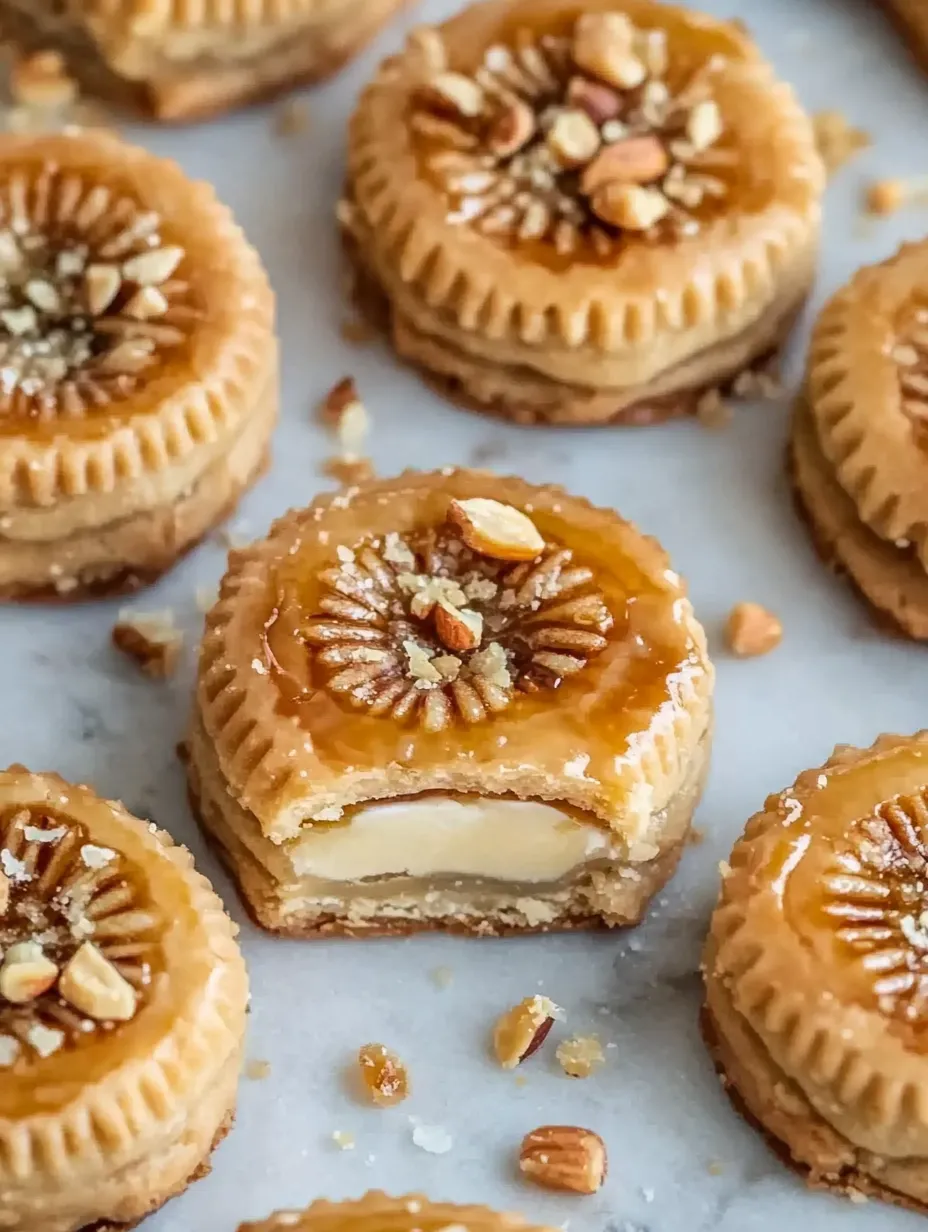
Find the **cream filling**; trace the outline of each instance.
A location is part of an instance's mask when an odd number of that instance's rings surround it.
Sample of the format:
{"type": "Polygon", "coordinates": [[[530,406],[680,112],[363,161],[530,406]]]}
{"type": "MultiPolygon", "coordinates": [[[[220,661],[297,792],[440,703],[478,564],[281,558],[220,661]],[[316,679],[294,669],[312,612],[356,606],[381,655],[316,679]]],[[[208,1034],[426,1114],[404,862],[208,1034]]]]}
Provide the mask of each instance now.
{"type": "Polygon", "coordinates": [[[591,858],[609,859],[619,854],[610,834],[604,828],[578,820],[557,806],[541,802],[477,797],[465,799],[438,794],[418,799],[363,805],[347,822],[325,827],[318,824],[294,842],[290,853],[295,873],[346,883],[372,877],[453,875],[532,883],[557,881],[591,858]]]}

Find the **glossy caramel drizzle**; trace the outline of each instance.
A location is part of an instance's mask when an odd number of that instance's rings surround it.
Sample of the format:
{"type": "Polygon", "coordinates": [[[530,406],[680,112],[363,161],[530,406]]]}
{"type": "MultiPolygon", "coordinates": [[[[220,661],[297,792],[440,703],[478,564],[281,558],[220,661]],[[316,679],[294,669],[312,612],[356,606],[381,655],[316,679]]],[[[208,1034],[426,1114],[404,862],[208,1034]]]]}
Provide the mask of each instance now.
{"type": "MultiPolygon", "coordinates": [[[[0,867],[4,876],[2,900],[7,904],[0,914],[0,952],[20,943],[33,941],[60,970],[85,942],[92,942],[136,992],[139,1008],[144,1003],[153,977],[161,968],[159,937],[165,926],[145,886],[117,851],[96,846],[85,828],[66,815],[50,809],[15,807],[0,813],[0,867]]],[[[94,1021],[66,1002],[54,987],[24,1004],[13,1004],[0,996],[0,1081],[4,1072],[18,1075],[45,1056],[92,1041],[102,1029],[112,1035],[114,1024],[94,1021]]]]}

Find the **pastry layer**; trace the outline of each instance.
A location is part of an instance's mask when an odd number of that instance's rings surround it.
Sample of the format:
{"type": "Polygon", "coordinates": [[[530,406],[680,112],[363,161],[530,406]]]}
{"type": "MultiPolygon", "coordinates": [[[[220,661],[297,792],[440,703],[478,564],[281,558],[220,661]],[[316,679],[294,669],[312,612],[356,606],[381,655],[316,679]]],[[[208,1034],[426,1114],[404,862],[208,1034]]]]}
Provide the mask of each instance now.
{"type": "Polygon", "coordinates": [[[228,24],[219,9],[197,30],[151,20],[144,26],[129,24],[131,13],[62,17],[59,6],[46,0],[0,0],[5,32],[26,50],[56,48],[67,55],[69,66],[88,91],[150,113],[164,121],[183,121],[203,118],[235,106],[267,98],[334,73],[370,40],[404,0],[317,0],[312,4],[294,4],[289,15],[279,2],[263,21],[254,4],[250,9],[251,24],[228,24]]]}
{"type": "Polygon", "coordinates": [[[861,521],[854,503],[838,481],[820,446],[807,404],[801,400],[794,415],[790,447],[790,467],[795,494],[801,511],[807,520],[817,547],[825,562],[848,574],[867,601],[882,615],[889,618],[901,631],[914,638],[928,640],[928,575],[911,545],[899,547],[881,538],[861,521]]]}
{"type": "Polygon", "coordinates": [[[607,830],[546,802],[480,797],[455,797],[438,793],[422,797],[357,806],[341,823],[315,823],[306,835],[293,841],[289,849],[295,873],[334,882],[355,882],[370,878],[407,876],[413,879],[452,876],[487,878],[508,881],[542,882],[560,879],[589,859],[608,858],[614,847],[607,830]]]}
{"type": "MultiPolygon", "coordinates": [[[[685,843],[707,770],[710,734],[706,732],[692,759],[685,784],[648,827],[656,842],[631,859],[627,850],[606,856],[591,853],[554,881],[502,879],[468,874],[371,877],[353,884],[299,873],[303,838],[279,845],[262,836],[255,820],[230,793],[201,724],[195,723],[191,732],[188,767],[191,796],[198,818],[226,861],[255,920],[268,930],[303,936],[332,934],[365,935],[439,928],[483,935],[636,924],[650,899],[673,874],[685,843]]],[[[538,802],[525,802],[535,811],[538,802]]]]}

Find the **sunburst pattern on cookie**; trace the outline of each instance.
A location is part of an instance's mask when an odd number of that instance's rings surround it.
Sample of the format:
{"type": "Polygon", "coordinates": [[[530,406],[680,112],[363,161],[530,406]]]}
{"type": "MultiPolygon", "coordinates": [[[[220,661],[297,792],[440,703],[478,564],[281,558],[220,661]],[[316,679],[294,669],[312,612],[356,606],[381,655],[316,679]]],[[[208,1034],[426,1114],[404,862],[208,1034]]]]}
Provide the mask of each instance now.
{"type": "Polygon", "coordinates": [[[928,428],[928,302],[921,302],[910,309],[905,315],[905,319],[899,330],[898,338],[892,349],[892,357],[895,361],[898,369],[903,411],[920,429],[928,428]]]}
{"type": "Polygon", "coordinates": [[[622,14],[604,14],[603,45],[616,32],[608,23],[627,22],[624,76],[621,57],[616,72],[598,76],[583,54],[578,65],[577,39],[518,30],[511,46],[492,45],[472,76],[440,71],[420,93],[409,122],[426,144],[428,168],[454,203],[449,217],[505,242],[548,240],[562,257],[586,251],[603,258],[612,253],[624,232],[652,238],[695,233],[704,218],[724,208],[735,152],[723,145],[721,116],[710,92],[717,63],[709,59],[681,88],[672,91],[666,79],[669,51],[664,30],[635,30],[622,14]]]}
{"type": "Polygon", "coordinates": [[[846,845],[837,855],[837,867],[825,882],[825,912],[837,928],[837,935],[856,956],[872,985],[873,992],[883,1012],[913,1023],[928,1016],[928,790],[911,796],[898,797],[879,806],[871,816],[855,823],[848,832],[846,845]]]}
{"type": "MultiPolygon", "coordinates": [[[[0,951],[8,961],[12,947],[30,942],[62,973],[80,948],[90,942],[132,988],[141,1005],[158,961],[161,919],[134,879],[121,853],[95,844],[83,827],[64,815],[27,808],[11,808],[0,815],[0,951]]],[[[0,1069],[50,1055],[94,1036],[100,1029],[113,1030],[113,1024],[97,1020],[75,1008],[62,995],[56,981],[45,992],[22,1003],[13,1003],[0,992],[0,1069]]]]}
{"type": "Polygon", "coordinates": [[[131,197],[75,171],[66,171],[50,163],[37,168],[15,168],[5,174],[0,190],[0,416],[37,421],[78,417],[109,408],[132,394],[164,357],[186,341],[199,315],[184,269],[184,250],[162,238],[162,219],[131,197]]]}
{"type": "Polygon", "coordinates": [[[317,610],[300,632],[311,649],[315,678],[332,694],[356,708],[437,731],[459,721],[474,725],[507,708],[517,693],[553,689],[585,668],[606,646],[613,619],[591,570],[574,562],[571,550],[550,543],[536,560],[515,565],[477,555],[450,533],[442,532],[406,539],[394,534],[339,551],[339,562],[320,576],[322,591],[317,610]],[[478,643],[470,649],[453,651],[437,635],[433,616],[441,600],[479,616],[478,643]]]}

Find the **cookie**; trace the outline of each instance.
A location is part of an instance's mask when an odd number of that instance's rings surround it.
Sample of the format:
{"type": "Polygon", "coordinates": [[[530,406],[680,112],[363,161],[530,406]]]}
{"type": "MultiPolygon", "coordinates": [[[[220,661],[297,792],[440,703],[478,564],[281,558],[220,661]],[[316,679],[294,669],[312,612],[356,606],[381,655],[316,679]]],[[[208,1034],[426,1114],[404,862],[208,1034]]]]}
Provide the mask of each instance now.
{"type": "Polygon", "coordinates": [[[466,9],[442,26],[414,31],[402,53],[387,60],[362,97],[350,127],[347,186],[339,216],[362,304],[387,323],[395,350],[458,401],[525,423],[642,423],[692,411],[707,390],[723,386],[779,347],[807,293],[817,257],[823,171],[809,120],[745,34],[733,25],[650,0],[488,1],[466,9]]]}
{"type": "Polygon", "coordinates": [[[232,555],[218,603],[207,617],[188,754],[191,796],[206,832],[221,850],[256,921],[271,930],[293,935],[400,933],[436,928],[487,935],[635,923],[677,865],[708,763],[713,676],[701,628],[662,550],[615,515],[549,487],[451,468],[435,473],[410,473],[323,498],[277,522],[267,539],[232,555]]]}
{"type": "Polygon", "coordinates": [[[496,1213],[486,1208],[432,1202],[420,1195],[392,1198],[381,1192],[370,1192],[359,1200],[339,1202],[317,1201],[304,1211],[279,1212],[266,1220],[241,1225],[239,1232],[281,1232],[284,1228],[298,1232],[422,1232],[446,1232],[450,1228],[465,1228],[470,1232],[553,1232],[549,1229],[530,1227],[520,1216],[496,1213]]]}

